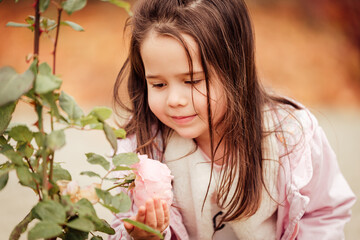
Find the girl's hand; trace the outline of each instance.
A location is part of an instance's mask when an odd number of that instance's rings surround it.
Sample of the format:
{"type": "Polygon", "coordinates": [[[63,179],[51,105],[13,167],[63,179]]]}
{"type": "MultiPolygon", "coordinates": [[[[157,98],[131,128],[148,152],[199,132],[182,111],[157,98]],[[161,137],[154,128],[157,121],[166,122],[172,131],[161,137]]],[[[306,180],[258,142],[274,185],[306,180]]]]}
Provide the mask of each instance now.
{"type": "MultiPolygon", "coordinates": [[[[140,207],[136,216],[131,217],[131,219],[145,224],[162,233],[169,225],[169,220],[170,216],[168,207],[166,202],[157,198],[152,199],[148,199],[146,202],[146,206],[142,206],[140,207]]],[[[153,234],[134,226],[130,223],[124,222],[124,226],[129,234],[136,240],[147,239],[158,239],[160,238],[153,234]]]]}

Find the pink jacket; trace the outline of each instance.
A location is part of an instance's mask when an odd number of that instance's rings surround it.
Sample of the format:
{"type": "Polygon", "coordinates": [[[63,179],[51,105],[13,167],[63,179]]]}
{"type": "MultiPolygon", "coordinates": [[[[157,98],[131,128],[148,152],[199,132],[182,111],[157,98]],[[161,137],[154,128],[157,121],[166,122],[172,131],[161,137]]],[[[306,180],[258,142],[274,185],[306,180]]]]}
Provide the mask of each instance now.
{"type": "MultiPolygon", "coordinates": [[[[279,204],[277,215],[276,239],[286,240],[297,239],[344,239],[343,227],[350,219],[352,206],[355,202],[355,196],[341,173],[334,153],[330,146],[322,129],[315,118],[307,109],[293,111],[290,115],[288,110],[280,110],[273,114],[276,123],[280,123],[284,134],[277,134],[280,164],[278,179],[279,204]]],[[[182,222],[181,214],[177,209],[171,208],[170,228],[167,229],[165,239],[188,239],[186,229],[182,222]]],[[[116,234],[109,237],[109,240],[130,239],[120,219],[134,215],[138,209],[134,207],[129,213],[117,215],[113,222],[112,227],[116,230],[116,234]]],[[[136,147],[136,140],[133,136],[119,141],[119,152],[133,152],[136,147]]]]}

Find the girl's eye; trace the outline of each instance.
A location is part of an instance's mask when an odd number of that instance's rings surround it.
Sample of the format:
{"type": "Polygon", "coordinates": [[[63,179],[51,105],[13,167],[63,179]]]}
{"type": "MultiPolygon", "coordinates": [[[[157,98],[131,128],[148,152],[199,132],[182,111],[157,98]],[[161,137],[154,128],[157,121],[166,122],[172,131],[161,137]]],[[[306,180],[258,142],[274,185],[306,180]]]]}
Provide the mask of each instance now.
{"type": "Polygon", "coordinates": [[[152,87],[155,88],[161,88],[165,86],[165,84],[163,83],[155,83],[157,84],[152,84],[152,87]]]}
{"type": "Polygon", "coordinates": [[[194,85],[199,83],[203,80],[201,79],[197,80],[190,81],[192,80],[185,81],[186,84],[193,84],[194,85]]]}

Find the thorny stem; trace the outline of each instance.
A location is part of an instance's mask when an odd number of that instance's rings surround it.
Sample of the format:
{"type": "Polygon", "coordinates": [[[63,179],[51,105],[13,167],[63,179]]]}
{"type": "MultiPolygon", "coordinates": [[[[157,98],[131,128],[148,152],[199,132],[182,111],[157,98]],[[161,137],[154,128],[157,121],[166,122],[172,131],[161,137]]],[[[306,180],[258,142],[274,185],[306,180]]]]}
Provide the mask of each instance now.
{"type": "Polygon", "coordinates": [[[35,23],[34,40],[34,58],[37,59],[38,59],[39,54],[39,50],[40,34],[40,0],[34,0],[36,1],[35,8],[35,23]]]}
{"type": "MultiPolygon", "coordinates": [[[[39,185],[39,184],[34,178],[34,181],[36,185],[37,192],[39,196],[39,201],[40,201],[42,200],[41,193],[39,185]]],[[[35,172],[28,158],[25,158],[29,166],[30,169],[34,174],[35,172]]]]}
{"type": "Polygon", "coordinates": [[[58,15],[57,22],[56,33],[54,45],[53,56],[53,73],[55,76],[56,60],[56,55],[58,40],[60,27],[61,19],[62,10],[63,10],[62,8],[58,6],[58,15]]]}
{"type": "MultiPolygon", "coordinates": [[[[40,33],[40,0],[35,0],[35,11],[34,38],[34,60],[38,60],[39,54],[40,33]]],[[[38,115],[39,130],[42,132],[43,132],[42,116],[42,107],[39,102],[36,101],[35,104],[35,108],[38,115]]],[[[38,65],[39,61],[37,61],[37,71],[38,69],[38,65]]]]}
{"type": "Polygon", "coordinates": [[[50,115],[50,119],[51,129],[52,132],[54,129],[54,122],[53,115],[50,115]]]}
{"type": "Polygon", "coordinates": [[[28,224],[35,218],[32,215],[31,210],[25,217],[13,230],[10,235],[9,240],[17,240],[21,237],[19,236],[26,231],[28,224]]]}
{"type": "Polygon", "coordinates": [[[102,186],[104,180],[112,171],[111,170],[107,172],[105,176],[101,179],[101,181],[100,185],[102,186]]]}
{"type": "MultiPolygon", "coordinates": [[[[49,176],[49,181],[51,182],[53,178],[53,173],[54,157],[55,153],[53,152],[52,152],[49,157],[50,161],[50,165],[49,176]]],[[[51,197],[53,200],[53,195],[51,197]]]]}
{"type": "Polygon", "coordinates": [[[121,183],[116,185],[115,185],[105,190],[108,191],[109,191],[115,188],[124,186],[130,183],[121,183]]]}
{"type": "Polygon", "coordinates": [[[45,191],[47,196],[48,186],[48,179],[47,168],[47,164],[48,156],[45,150],[44,150],[42,154],[42,158],[43,162],[42,163],[43,171],[42,175],[43,179],[43,191],[45,191]]]}

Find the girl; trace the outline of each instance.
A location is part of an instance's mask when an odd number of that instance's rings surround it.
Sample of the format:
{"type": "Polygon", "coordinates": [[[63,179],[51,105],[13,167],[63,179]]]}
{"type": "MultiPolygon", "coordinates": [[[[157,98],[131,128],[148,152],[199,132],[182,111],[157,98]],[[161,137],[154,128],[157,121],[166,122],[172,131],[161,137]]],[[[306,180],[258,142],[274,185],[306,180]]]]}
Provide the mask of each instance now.
{"type": "Polygon", "coordinates": [[[268,93],[262,87],[256,74],[253,33],[247,9],[243,0],[139,0],[130,21],[131,33],[130,52],[116,82],[114,92],[115,100],[124,109],[130,112],[131,118],[124,126],[130,138],[119,141],[119,150],[125,152],[135,151],[166,163],[174,176],[173,185],[174,203],[169,207],[158,199],[149,199],[144,206],[135,207],[128,213],[117,216],[113,224],[117,233],[109,239],[156,239],[156,237],[127,223],[123,224],[121,218],[131,217],[164,233],[166,239],[343,239],[343,226],[350,219],[350,208],[354,203],[355,197],[339,170],[335,156],[315,118],[306,108],[291,100],[268,93]],[[123,81],[127,81],[130,104],[122,102],[118,94],[119,87],[123,81]]]}

